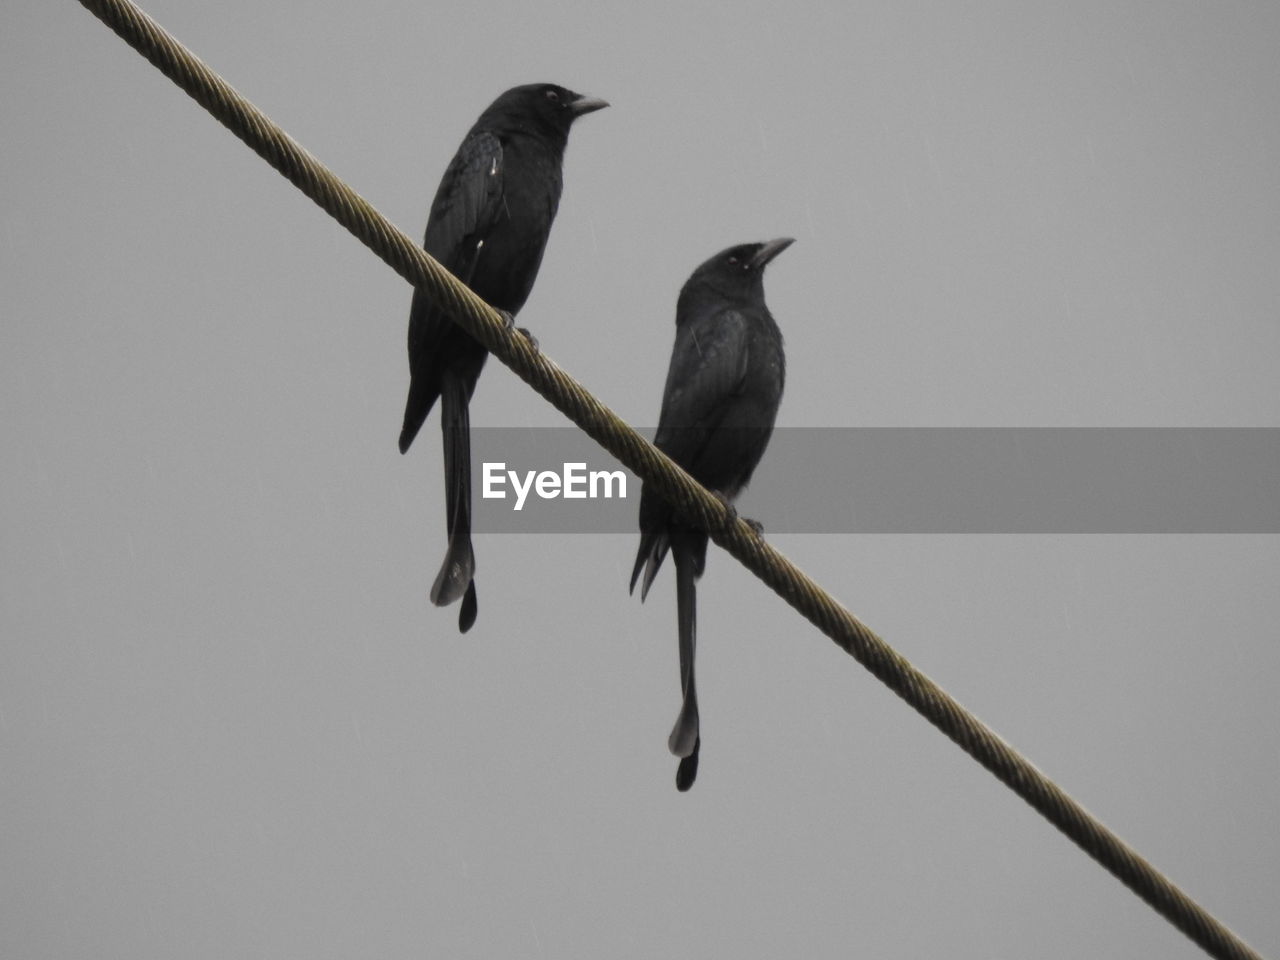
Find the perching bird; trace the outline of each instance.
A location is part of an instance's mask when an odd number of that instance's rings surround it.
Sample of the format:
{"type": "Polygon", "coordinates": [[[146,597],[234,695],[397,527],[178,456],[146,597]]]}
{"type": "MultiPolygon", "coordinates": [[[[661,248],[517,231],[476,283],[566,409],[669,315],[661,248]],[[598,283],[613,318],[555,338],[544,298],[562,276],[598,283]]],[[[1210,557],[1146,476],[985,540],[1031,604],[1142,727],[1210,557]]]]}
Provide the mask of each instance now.
{"type": "MultiPolygon", "coordinates": [[[[551,84],[532,84],[507,90],[480,115],[447,168],[431,206],[423,248],[489,304],[513,319],[528,298],[539,268],[562,191],[562,162],[570,127],[576,118],[608,106],[607,102],[551,84]]],[[[464,597],[458,628],[465,633],[474,622],[477,611],[471,529],[469,402],[488,352],[418,290],[413,297],[407,337],[411,377],[399,447],[402,454],[409,448],[437,398],[441,398],[449,549],[431,590],[431,601],[441,607],[464,597]]]]}
{"type": "MultiPolygon", "coordinates": [[[[785,373],[782,335],[764,301],[763,272],[766,265],[794,241],[789,238],[728,248],[700,265],[681,289],[677,305],[676,334],[654,443],[703,485],[731,504],[749,481],[768,444],[782,397],[785,373]]],[[[630,584],[632,592],[643,570],[641,597],[643,601],[669,548],[676,566],[679,651],[683,704],[667,746],[680,759],[676,780],[679,791],[689,790],[696,776],[700,746],[699,718],[694,675],[696,628],[695,582],[704,572],[708,533],[683,523],[669,504],[646,486],[642,493],[639,520],[641,540],[630,584]]]]}

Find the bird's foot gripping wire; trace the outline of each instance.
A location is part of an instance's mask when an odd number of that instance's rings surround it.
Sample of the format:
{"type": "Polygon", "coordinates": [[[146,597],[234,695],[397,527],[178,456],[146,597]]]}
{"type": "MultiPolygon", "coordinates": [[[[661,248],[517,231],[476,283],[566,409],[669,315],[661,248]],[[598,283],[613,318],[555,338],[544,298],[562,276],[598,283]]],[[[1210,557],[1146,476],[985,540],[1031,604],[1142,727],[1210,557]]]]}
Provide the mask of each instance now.
{"type": "Polygon", "coordinates": [[[756,520],[740,516],[732,501],[722,492],[717,490],[711,490],[712,495],[724,506],[727,515],[723,529],[728,530],[736,523],[738,519],[742,519],[754,532],[758,537],[763,535],[763,525],[756,520]]]}
{"type": "Polygon", "coordinates": [[[729,497],[719,490],[712,490],[711,492],[716,499],[720,502],[724,509],[726,514],[723,527],[726,530],[733,526],[738,518],[738,514],[736,508],[729,497]]]}
{"type": "Polygon", "coordinates": [[[515,319],[513,314],[504,310],[496,311],[501,315],[505,327],[509,330],[514,329],[525,337],[531,349],[537,353],[540,349],[540,345],[536,337],[526,328],[517,328],[515,325],[515,319]]]}

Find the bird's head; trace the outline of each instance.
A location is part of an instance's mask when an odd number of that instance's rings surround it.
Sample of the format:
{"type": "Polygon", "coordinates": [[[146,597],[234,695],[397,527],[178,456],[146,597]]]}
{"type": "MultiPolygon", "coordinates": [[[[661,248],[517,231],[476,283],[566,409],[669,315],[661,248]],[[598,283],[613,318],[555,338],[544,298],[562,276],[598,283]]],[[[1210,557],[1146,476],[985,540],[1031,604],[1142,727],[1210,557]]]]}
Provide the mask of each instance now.
{"type": "Polygon", "coordinates": [[[730,297],[749,297],[755,295],[763,296],[763,273],[766,265],[793,243],[795,239],[783,237],[766,242],[743,244],[727,248],[706,261],[695,270],[685,285],[686,290],[709,288],[719,294],[730,297]]]}
{"type": "Polygon", "coordinates": [[[515,87],[502,94],[486,112],[518,127],[550,136],[567,137],[568,131],[574,120],[581,116],[610,106],[605,100],[576,92],[555,84],[541,83],[515,87]]]}

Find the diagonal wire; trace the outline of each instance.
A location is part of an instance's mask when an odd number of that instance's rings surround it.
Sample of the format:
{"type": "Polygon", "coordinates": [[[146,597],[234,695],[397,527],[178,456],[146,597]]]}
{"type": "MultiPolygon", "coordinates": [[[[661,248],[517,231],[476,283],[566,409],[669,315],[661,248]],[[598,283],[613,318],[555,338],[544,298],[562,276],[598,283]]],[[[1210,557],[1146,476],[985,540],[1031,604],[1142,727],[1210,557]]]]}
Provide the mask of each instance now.
{"type": "Polygon", "coordinates": [[[129,0],[79,0],[86,7],[409,282],[429,293],[450,316],[567,417],[671,502],[690,521],[706,529],[712,539],[1067,836],[1209,954],[1220,960],[1263,960],[1259,955],[992,731],[873,632],[674,463],[518,333],[507,327],[498,313],[479,298],[129,0]]]}

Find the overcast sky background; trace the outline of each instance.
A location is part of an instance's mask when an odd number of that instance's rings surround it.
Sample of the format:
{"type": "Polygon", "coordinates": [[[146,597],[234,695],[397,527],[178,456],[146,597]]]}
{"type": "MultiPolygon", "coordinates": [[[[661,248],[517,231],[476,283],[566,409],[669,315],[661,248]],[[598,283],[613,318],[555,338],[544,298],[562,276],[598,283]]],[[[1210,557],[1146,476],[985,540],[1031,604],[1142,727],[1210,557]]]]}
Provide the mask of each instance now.
{"type": "MultiPolygon", "coordinates": [[[[395,452],[405,387],[408,286],[74,2],[9,0],[0,37],[0,484],[0,955],[17,958],[438,957],[1194,958],[1200,951],[718,550],[699,591],[704,757],[696,789],[679,796],[665,738],[679,706],[673,585],[666,570],[644,606],[625,592],[636,535],[484,536],[477,541],[480,620],[467,637],[426,596],[445,541],[436,416],[408,457],[395,452]]],[[[727,244],[791,234],[798,242],[771,266],[765,288],[787,340],[790,377],[780,419],[789,426],[1280,426],[1280,7],[1273,3],[459,3],[148,0],[147,10],[407,232],[418,237],[439,176],[473,118],[506,86],[549,79],[612,101],[573,130],[563,203],[538,283],[521,318],[551,355],[633,423],[655,422],[671,343],[675,293],[694,265],[727,244]]],[[[776,536],[774,543],[1264,954],[1280,952],[1279,538],[1272,536],[776,536]]],[[[480,426],[560,426],[565,420],[498,364],[489,364],[471,414],[480,426]]],[[[849,497],[857,476],[831,478],[831,497],[849,497]]]]}

